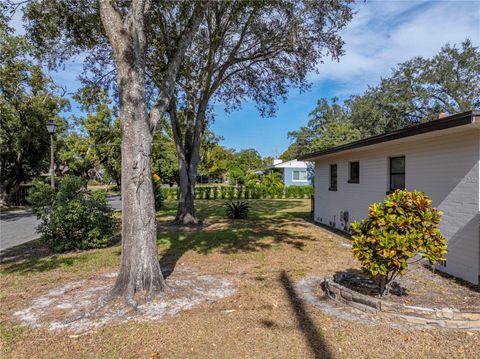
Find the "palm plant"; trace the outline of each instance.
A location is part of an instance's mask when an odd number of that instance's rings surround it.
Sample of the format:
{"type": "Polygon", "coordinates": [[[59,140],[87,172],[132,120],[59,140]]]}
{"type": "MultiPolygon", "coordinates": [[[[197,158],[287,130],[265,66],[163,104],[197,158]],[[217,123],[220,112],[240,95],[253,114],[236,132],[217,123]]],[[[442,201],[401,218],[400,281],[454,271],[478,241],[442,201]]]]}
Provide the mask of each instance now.
{"type": "Polygon", "coordinates": [[[231,219],[245,219],[247,218],[250,207],[250,206],[247,202],[241,201],[227,201],[226,203],[225,201],[226,212],[226,216],[231,219]]]}

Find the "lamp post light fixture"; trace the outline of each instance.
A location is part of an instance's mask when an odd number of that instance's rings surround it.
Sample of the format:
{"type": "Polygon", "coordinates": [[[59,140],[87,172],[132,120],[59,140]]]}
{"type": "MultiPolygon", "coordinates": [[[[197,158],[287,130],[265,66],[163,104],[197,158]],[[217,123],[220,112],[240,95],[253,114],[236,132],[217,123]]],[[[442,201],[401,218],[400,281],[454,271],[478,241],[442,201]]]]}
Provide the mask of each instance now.
{"type": "Polygon", "coordinates": [[[54,138],[53,138],[56,131],[57,127],[56,123],[52,120],[49,120],[46,125],[48,133],[50,134],[51,148],[51,162],[50,166],[51,186],[52,190],[55,190],[54,171],[54,138]]]}

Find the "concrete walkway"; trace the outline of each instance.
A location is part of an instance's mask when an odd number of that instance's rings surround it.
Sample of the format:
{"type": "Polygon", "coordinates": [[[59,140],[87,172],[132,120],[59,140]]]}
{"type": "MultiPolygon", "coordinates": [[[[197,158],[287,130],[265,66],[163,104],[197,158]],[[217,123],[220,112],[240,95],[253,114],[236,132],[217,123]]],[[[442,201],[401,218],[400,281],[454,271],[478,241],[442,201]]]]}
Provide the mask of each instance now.
{"type": "MultiPolygon", "coordinates": [[[[40,236],[36,231],[36,227],[38,226],[39,222],[31,210],[20,210],[4,213],[0,213],[0,251],[25,243],[38,238],[40,236]]],[[[115,210],[121,210],[121,201],[120,196],[112,196],[107,199],[111,207],[115,210]]]]}

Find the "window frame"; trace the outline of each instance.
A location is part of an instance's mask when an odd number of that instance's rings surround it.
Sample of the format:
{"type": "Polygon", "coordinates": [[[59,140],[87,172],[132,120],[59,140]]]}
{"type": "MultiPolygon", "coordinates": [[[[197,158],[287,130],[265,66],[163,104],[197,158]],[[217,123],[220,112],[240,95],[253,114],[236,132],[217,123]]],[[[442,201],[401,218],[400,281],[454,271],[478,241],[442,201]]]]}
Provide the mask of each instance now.
{"type": "Polygon", "coordinates": [[[360,161],[352,161],[350,162],[349,163],[349,178],[347,182],[349,183],[353,183],[357,184],[360,183],[360,161]],[[357,164],[358,166],[358,178],[356,179],[352,179],[352,166],[353,164],[357,164]]]}
{"type": "Polygon", "coordinates": [[[307,182],[308,180],[308,175],[307,170],[292,170],[292,182],[307,182]],[[297,172],[299,173],[299,178],[298,180],[294,179],[294,175],[296,171],[297,172]],[[305,179],[300,179],[300,174],[301,172],[305,173],[305,179]]]}
{"type": "Polygon", "coordinates": [[[336,164],[330,164],[329,169],[329,186],[328,190],[331,191],[337,191],[338,189],[338,165],[336,164]],[[335,168],[335,186],[332,186],[332,182],[333,176],[332,177],[333,172],[332,169],[335,168]]]}
{"type": "Polygon", "coordinates": [[[397,189],[405,189],[406,187],[406,159],[405,155],[401,155],[399,156],[395,156],[389,157],[389,164],[388,189],[387,194],[393,192],[397,189]],[[392,188],[392,175],[403,175],[403,180],[404,184],[403,188],[392,188]],[[397,159],[401,159],[399,158],[403,158],[403,164],[404,162],[403,168],[403,172],[393,172],[392,169],[392,164],[393,160],[397,159]]]}

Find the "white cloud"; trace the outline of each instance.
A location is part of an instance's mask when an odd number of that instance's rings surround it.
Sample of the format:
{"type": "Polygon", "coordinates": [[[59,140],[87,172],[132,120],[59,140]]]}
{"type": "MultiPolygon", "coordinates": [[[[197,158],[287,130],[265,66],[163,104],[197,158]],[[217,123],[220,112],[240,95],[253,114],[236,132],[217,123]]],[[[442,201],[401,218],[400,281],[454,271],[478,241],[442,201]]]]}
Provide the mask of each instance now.
{"type": "Polygon", "coordinates": [[[435,54],[446,43],[459,43],[469,37],[475,46],[480,46],[480,2],[476,1],[398,1],[382,2],[368,1],[358,6],[358,12],[351,23],[342,33],[345,44],[346,55],[341,58],[339,63],[328,61],[319,66],[320,74],[312,76],[312,80],[316,81],[327,80],[335,81],[339,84],[336,96],[342,96],[363,92],[367,86],[377,83],[381,77],[387,75],[396,64],[418,56],[429,57],[435,54]]]}

